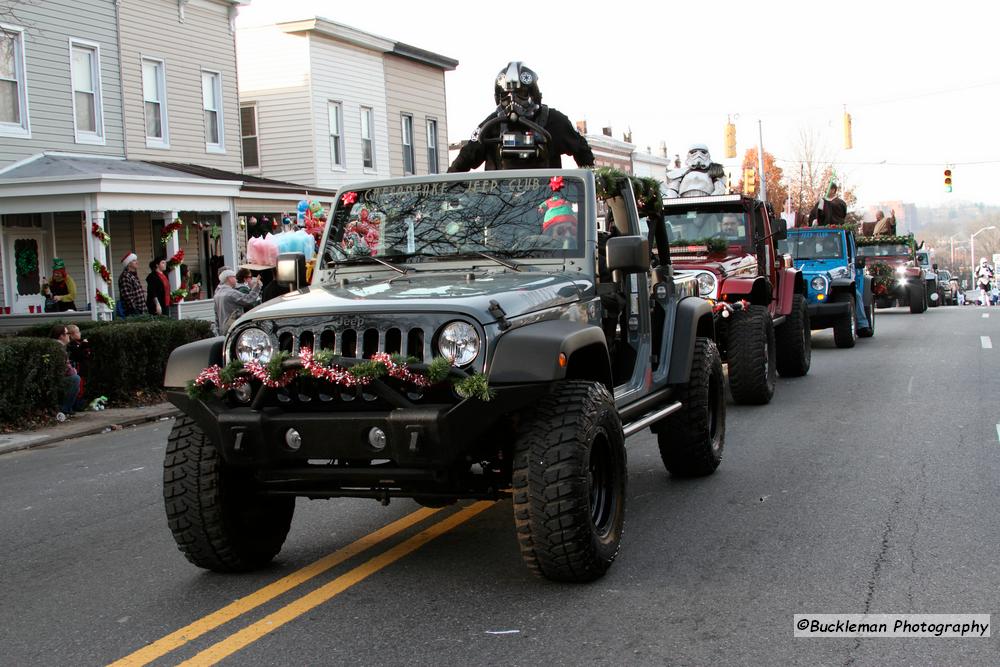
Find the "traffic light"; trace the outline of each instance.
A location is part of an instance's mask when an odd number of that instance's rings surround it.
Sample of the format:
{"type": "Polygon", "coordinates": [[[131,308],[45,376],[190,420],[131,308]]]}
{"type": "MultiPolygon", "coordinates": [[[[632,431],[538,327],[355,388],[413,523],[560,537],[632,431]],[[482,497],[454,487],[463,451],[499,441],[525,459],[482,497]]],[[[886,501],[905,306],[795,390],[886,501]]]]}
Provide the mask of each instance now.
{"type": "Polygon", "coordinates": [[[731,122],[727,122],[725,130],[725,158],[733,158],[737,156],[736,141],[736,134],[735,125],[731,122]]]}
{"type": "Polygon", "coordinates": [[[946,168],[944,171],[944,188],[945,192],[952,192],[952,172],[950,168],[946,168]]]}
{"type": "Polygon", "coordinates": [[[756,173],[754,169],[750,168],[744,169],[743,188],[743,193],[747,195],[753,195],[756,190],[756,173]]]}
{"type": "Polygon", "coordinates": [[[843,133],[844,149],[852,149],[852,122],[851,115],[845,111],[843,115],[843,133]]]}

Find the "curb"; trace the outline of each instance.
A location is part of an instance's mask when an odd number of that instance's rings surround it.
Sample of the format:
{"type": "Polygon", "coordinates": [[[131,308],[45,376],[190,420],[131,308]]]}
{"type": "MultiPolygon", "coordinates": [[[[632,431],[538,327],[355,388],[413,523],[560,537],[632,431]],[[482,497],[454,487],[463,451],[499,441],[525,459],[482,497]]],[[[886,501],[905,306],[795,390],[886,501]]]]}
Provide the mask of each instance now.
{"type": "Polygon", "coordinates": [[[115,430],[114,427],[123,428],[178,416],[182,413],[171,404],[164,404],[137,414],[101,419],[85,425],[63,424],[34,432],[0,435],[0,455],[48,445],[115,430]],[[3,442],[6,438],[10,442],[3,442]]]}

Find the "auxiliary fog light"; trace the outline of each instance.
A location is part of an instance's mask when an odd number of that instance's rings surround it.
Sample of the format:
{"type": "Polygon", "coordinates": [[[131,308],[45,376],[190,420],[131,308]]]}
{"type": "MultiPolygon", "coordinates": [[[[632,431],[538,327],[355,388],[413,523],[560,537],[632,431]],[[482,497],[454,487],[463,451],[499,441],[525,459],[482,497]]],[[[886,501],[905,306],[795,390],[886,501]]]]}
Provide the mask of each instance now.
{"type": "Polygon", "coordinates": [[[287,447],[293,451],[297,451],[301,448],[302,440],[300,434],[294,429],[289,429],[285,435],[285,440],[287,447]]]}
{"type": "Polygon", "coordinates": [[[387,443],[387,437],[384,431],[378,427],[374,427],[369,431],[368,440],[373,449],[380,451],[386,447],[387,443]]]}
{"type": "Polygon", "coordinates": [[[825,295],[823,294],[818,294],[817,293],[816,298],[818,301],[822,301],[825,299],[825,295]]]}
{"type": "Polygon", "coordinates": [[[233,391],[234,395],[238,401],[245,404],[250,402],[253,393],[253,389],[249,383],[245,383],[234,388],[233,391]]]}

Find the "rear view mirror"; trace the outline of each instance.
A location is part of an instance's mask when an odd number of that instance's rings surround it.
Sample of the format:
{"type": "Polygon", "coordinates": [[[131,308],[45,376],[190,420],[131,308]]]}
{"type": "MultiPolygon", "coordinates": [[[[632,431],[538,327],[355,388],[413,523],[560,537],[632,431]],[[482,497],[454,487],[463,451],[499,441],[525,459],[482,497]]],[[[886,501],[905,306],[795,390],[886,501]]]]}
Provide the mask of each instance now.
{"type": "Polygon", "coordinates": [[[862,256],[857,258],[855,264],[856,268],[861,269],[865,268],[866,264],[866,260],[867,258],[862,256]]]}
{"type": "Polygon", "coordinates": [[[608,269],[612,271],[620,271],[626,273],[641,273],[647,271],[650,267],[650,257],[648,241],[640,236],[621,236],[608,239],[606,248],[608,269]]]}
{"type": "Polygon", "coordinates": [[[783,240],[787,238],[787,223],[785,219],[781,218],[777,218],[772,221],[772,235],[775,240],[783,240]]]}

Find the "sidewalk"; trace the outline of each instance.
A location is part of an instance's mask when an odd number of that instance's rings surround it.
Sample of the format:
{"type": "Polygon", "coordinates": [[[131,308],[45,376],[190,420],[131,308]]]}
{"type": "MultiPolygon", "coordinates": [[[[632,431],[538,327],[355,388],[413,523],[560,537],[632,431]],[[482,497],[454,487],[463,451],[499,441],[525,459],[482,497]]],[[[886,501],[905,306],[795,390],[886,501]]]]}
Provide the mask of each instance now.
{"type": "Polygon", "coordinates": [[[38,430],[15,433],[0,434],[0,455],[14,451],[42,446],[69,439],[101,433],[126,427],[176,416],[180,413],[172,404],[164,402],[155,405],[132,408],[113,408],[100,411],[91,411],[81,412],[64,422],[38,430]]]}

